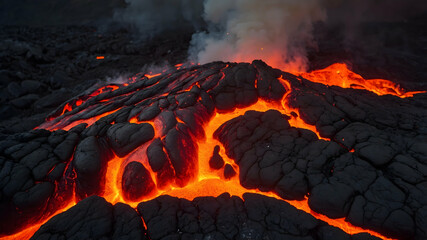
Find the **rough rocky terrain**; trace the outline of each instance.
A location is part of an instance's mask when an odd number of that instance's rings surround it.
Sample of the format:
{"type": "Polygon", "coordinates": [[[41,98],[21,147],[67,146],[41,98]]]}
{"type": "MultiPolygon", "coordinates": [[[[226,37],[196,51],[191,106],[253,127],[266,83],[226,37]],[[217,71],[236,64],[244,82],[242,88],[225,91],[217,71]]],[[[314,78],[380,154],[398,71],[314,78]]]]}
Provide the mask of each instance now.
{"type": "Polygon", "coordinates": [[[144,165],[137,161],[127,161],[121,177],[124,183],[122,190],[127,199],[138,199],[151,189],[171,184],[182,187],[197,178],[197,154],[200,141],[205,135],[204,125],[209,122],[216,112],[225,113],[263,101],[280,106],[285,103],[293,110],[284,114],[281,107],[264,112],[250,111],[226,122],[215,131],[214,137],[220,141],[227,154],[239,167],[238,177],[245,188],[273,192],[283,199],[301,199],[308,197],[309,207],[331,218],[344,218],[352,224],[373,230],[390,237],[402,239],[425,239],[427,207],[426,196],[427,94],[418,94],[411,98],[401,98],[391,95],[379,96],[369,91],[326,86],[271,68],[261,61],[240,64],[219,62],[182,69],[155,77],[140,76],[133,83],[125,84],[87,99],[78,106],[77,101],[84,98],[85,94],[78,95],[60,106],[39,129],[9,136],[0,142],[0,165],[1,211],[8,221],[1,221],[2,234],[9,234],[46,214],[52,213],[69,202],[75,193],[78,201],[84,199],[71,209],[51,219],[34,235],[33,239],[80,238],[144,239],[375,239],[368,234],[348,235],[340,230],[299,211],[285,202],[259,195],[247,194],[241,198],[227,196],[197,198],[192,201],[165,196],[138,204],[137,211],[124,204],[112,205],[100,197],[88,197],[103,194],[108,163],[116,156],[130,156],[145,144],[148,163],[144,165]],[[298,117],[315,127],[322,140],[313,131],[292,126],[290,121],[298,117]],[[72,108],[68,111],[62,111],[67,104],[72,108]],[[148,174],[147,169],[151,169],[155,175],[148,174]],[[138,191],[143,185],[147,191],[138,191]]]}
{"type": "Polygon", "coordinates": [[[43,122],[47,115],[65,101],[99,84],[103,85],[109,80],[115,80],[120,77],[124,79],[139,72],[152,65],[161,66],[168,64],[175,64],[184,62],[191,33],[166,33],[156,38],[142,40],[128,29],[121,26],[111,26],[107,28],[86,26],[63,26],[41,27],[11,26],[1,26],[0,33],[0,138],[4,138],[8,134],[30,130],[43,122]],[[97,59],[97,56],[104,56],[104,59],[97,59]]]}
{"type": "MultiPolygon", "coordinates": [[[[100,7],[98,1],[73,1],[74,7],[62,7],[63,1],[49,1],[51,15],[32,20],[38,12],[33,8],[46,9],[45,5],[17,7],[17,1],[6,1],[0,9],[2,24],[24,24],[20,26],[0,26],[0,214],[0,236],[9,235],[45,218],[76,200],[75,206],[53,217],[34,234],[33,239],[297,239],[311,240],[332,239],[358,240],[379,239],[367,233],[349,234],[282,200],[307,200],[311,209],[332,218],[343,218],[350,223],[398,239],[427,239],[427,94],[418,94],[411,98],[401,98],[389,95],[379,96],[368,91],[325,86],[267,66],[259,61],[238,64],[217,62],[201,66],[190,65],[178,69],[170,67],[185,62],[193,29],[165,32],[150,38],[144,38],[133,28],[120,24],[84,26],[80,19],[100,21],[99,16],[110,18],[115,7],[124,6],[122,1],[111,1],[100,7]],[[249,192],[240,197],[223,194],[219,196],[202,196],[191,200],[163,195],[140,203],[140,199],[168,186],[183,187],[197,179],[198,154],[202,150],[211,153],[209,167],[229,181],[237,178],[244,188],[277,194],[275,198],[249,192]],[[273,103],[271,110],[251,111],[225,121],[214,133],[217,145],[211,149],[201,149],[201,143],[206,134],[205,126],[219,113],[231,113],[237,108],[249,107],[258,101],[273,103]],[[118,175],[124,202],[139,202],[136,208],[124,203],[109,203],[105,194],[108,165],[119,158],[123,159],[118,175]],[[155,77],[148,76],[151,66],[161,66],[162,75],[155,77]],[[314,127],[309,129],[292,125],[297,118],[314,127]],[[140,161],[140,154],[146,156],[146,161],[140,161]]],[[[339,26],[315,25],[314,36],[317,46],[309,50],[310,69],[323,68],[335,62],[345,62],[364,77],[392,79],[407,90],[427,90],[426,15],[401,22],[369,22],[355,30],[351,39],[339,26]]]]}

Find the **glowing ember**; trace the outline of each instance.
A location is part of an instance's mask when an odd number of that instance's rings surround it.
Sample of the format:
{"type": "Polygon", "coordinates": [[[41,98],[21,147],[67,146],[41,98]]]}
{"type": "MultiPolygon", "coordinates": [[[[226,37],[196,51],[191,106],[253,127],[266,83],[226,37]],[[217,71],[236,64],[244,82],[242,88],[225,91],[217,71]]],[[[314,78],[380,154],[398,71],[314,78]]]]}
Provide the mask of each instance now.
{"type": "Polygon", "coordinates": [[[105,58],[104,56],[97,56],[96,58],[97,60],[101,60],[105,58]]]}

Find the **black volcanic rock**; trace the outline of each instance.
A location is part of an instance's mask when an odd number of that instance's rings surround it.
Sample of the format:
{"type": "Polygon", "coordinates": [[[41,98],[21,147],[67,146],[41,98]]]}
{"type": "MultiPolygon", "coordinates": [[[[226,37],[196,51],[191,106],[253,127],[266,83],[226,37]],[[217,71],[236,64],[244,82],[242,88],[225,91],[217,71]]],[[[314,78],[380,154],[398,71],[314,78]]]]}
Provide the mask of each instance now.
{"type": "Polygon", "coordinates": [[[212,169],[216,169],[217,170],[223,167],[225,162],[224,162],[223,158],[219,155],[220,147],[217,145],[216,145],[213,151],[213,153],[209,161],[209,165],[212,169]]]}
{"type": "Polygon", "coordinates": [[[127,205],[120,203],[113,206],[102,198],[96,196],[92,196],[81,201],[75,206],[69,209],[69,210],[54,217],[45,224],[32,236],[31,240],[42,239],[57,239],[59,238],[70,239],[147,239],[144,235],[145,230],[141,218],[137,215],[136,211],[127,205]]]}
{"type": "Polygon", "coordinates": [[[378,239],[368,234],[350,236],[338,228],[329,226],[306,213],[301,211],[282,201],[256,194],[243,194],[244,201],[239,198],[225,193],[217,197],[198,197],[192,201],[166,196],[162,196],[147,202],[140,203],[137,208],[147,226],[147,233],[150,239],[168,239],[172,237],[180,239],[296,239],[378,239]]]}
{"type": "MultiPolygon", "coordinates": [[[[37,221],[42,216],[51,214],[64,205],[72,196],[72,187],[69,182],[63,181],[63,177],[65,174],[65,166],[64,161],[68,164],[71,160],[71,152],[68,158],[63,161],[59,159],[55,153],[55,147],[61,145],[66,137],[63,132],[54,132],[50,133],[44,130],[34,130],[27,133],[12,135],[7,139],[0,142],[0,208],[4,218],[9,221],[0,221],[0,228],[3,234],[8,233],[13,233],[27,224],[37,221]],[[56,137],[59,141],[51,141],[56,137]]],[[[70,143],[72,149],[74,149],[75,143],[70,143]]]]}
{"type": "Polygon", "coordinates": [[[147,149],[147,156],[151,169],[155,172],[157,172],[161,170],[163,166],[167,163],[169,159],[164,150],[164,147],[162,142],[159,138],[155,138],[147,149]]]}
{"type": "Polygon", "coordinates": [[[78,197],[84,198],[91,195],[100,193],[102,190],[101,186],[102,186],[105,180],[105,175],[107,164],[110,158],[110,154],[105,142],[101,139],[96,138],[91,136],[84,139],[77,145],[73,161],[73,167],[75,170],[77,176],[76,187],[76,193],[80,196],[78,197]]]}
{"type": "Polygon", "coordinates": [[[138,120],[141,121],[146,121],[154,119],[160,112],[161,114],[161,108],[160,110],[159,105],[157,102],[152,105],[146,108],[142,111],[140,115],[138,115],[138,120]]]}
{"type": "Polygon", "coordinates": [[[109,141],[114,151],[119,157],[123,157],[130,153],[136,148],[149,140],[153,139],[155,133],[153,127],[147,123],[143,124],[121,123],[117,123],[112,126],[108,129],[107,134],[109,141]]]}
{"type": "Polygon", "coordinates": [[[180,186],[185,186],[195,176],[194,169],[196,169],[197,157],[197,145],[191,137],[189,130],[186,126],[178,122],[178,127],[173,129],[169,131],[168,135],[164,138],[164,145],[170,159],[170,161],[175,171],[176,183],[180,186]]]}
{"type": "Polygon", "coordinates": [[[232,166],[233,165],[227,164],[226,164],[224,168],[224,175],[225,179],[229,179],[235,176],[236,174],[236,172],[232,166]]]}
{"type": "Polygon", "coordinates": [[[122,188],[125,198],[132,201],[135,201],[151,193],[155,189],[155,185],[148,170],[139,162],[129,162],[124,169],[122,180],[122,188]]]}
{"type": "Polygon", "coordinates": [[[314,187],[313,188],[310,194],[309,201],[308,201],[310,208],[317,212],[322,212],[326,213],[328,217],[333,218],[341,218],[347,216],[349,209],[350,205],[353,201],[352,197],[355,195],[354,190],[350,187],[344,184],[338,183],[334,183],[330,184],[320,184],[314,187]],[[329,197],[333,195],[333,198],[329,197]]]}
{"type": "Polygon", "coordinates": [[[244,194],[244,201],[240,198],[225,193],[217,197],[200,197],[190,201],[167,196],[162,196],[150,201],[140,203],[136,211],[126,204],[118,203],[114,206],[107,202],[103,198],[96,196],[89,197],[81,201],[75,206],[51,219],[46,223],[32,236],[31,240],[42,239],[56,239],[62,237],[66,239],[170,239],[171,237],[180,239],[306,239],[327,240],[331,239],[366,240],[376,240],[378,239],[368,234],[349,235],[338,228],[330,226],[306,213],[296,209],[287,203],[279,200],[256,194],[244,194]]]}
{"type": "MultiPolygon", "coordinates": [[[[182,187],[197,179],[199,144],[207,138],[204,127],[218,114],[249,106],[261,99],[274,106],[290,105],[286,109],[270,110],[265,112],[249,111],[225,122],[213,133],[230,160],[235,161],[218,172],[226,177],[236,163],[241,186],[276,193],[280,198],[296,200],[307,199],[312,209],[326,216],[344,218],[351,224],[379,232],[389,237],[404,239],[425,239],[424,222],[427,189],[424,185],[427,176],[425,150],[427,127],[426,94],[418,94],[411,98],[399,98],[391,95],[379,96],[365,90],[347,89],[319,84],[269,67],[258,60],[250,64],[223,63],[219,62],[186,68],[150,78],[144,76],[136,77],[132,83],[114,85],[119,89],[110,87],[95,96],[91,90],[83,93],[58,107],[40,127],[47,130],[35,130],[5,137],[0,143],[0,209],[7,221],[0,221],[2,233],[9,234],[67,204],[75,192],[79,201],[92,195],[103,195],[108,162],[113,158],[113,152],[124,159],[119,174],[129,198],[137,199],[146,193],[137,187],[145,184],[149,169],[158,190],[167,189],[171,186],[182,187]],[[291,125],[300,118],[313,130],[291,125]]],[[[198,198],[193,201],[162,196],[140,204],[137,209],[144,219],[150,239],[166,239],[170,238],[197,239],[211,238],[222,239],[268,238],[273,239],[365,239],[367,234],[350,236],[277,199],[268,199],[259,195],[244,195],[245,201],[237,197],[223,196],[198,198]]],[[[110,222],[116,222],[111,205],[99,203],[106,215],[99,218],[113,230],[110,222]]],[[[79,236],[91,237],[90,228],[82,227],[78,234],[73,230],[54,230],[62,235],[75,233],[79,236]]],[[[98,229],[97,235],[110,238],[115,232],[98,229]]],[[[64,221],[73,222],[61,218],[52,228],[64,221]]],[[[124,224],[120,224],[120,231],[126,232],[124,224]]],[[[24,74],[18,79],[31,79],[24,74]]]]}

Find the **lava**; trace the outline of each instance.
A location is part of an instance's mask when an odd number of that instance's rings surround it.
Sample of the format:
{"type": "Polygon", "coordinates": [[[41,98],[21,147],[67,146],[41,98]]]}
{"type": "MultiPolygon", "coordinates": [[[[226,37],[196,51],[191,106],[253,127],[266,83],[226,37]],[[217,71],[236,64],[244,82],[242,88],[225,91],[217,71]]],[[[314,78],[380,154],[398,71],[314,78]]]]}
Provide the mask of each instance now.
{"type": "Polygon", "coordinates": [[[12,235],[1,237],[0,236],[0,240],[15,240],[30,239],[39,228],[53,217],[56,215],[66,211],[70,208],[77,204],[76,200],[74,198],[73,200],[69,202],[66,206],[60,209],[59,209],[53,214],[44,219],[37,223],[31,224],[21,231],[12,235]]]}
{"type": "MultiPolygon", "coordinates": [[[[299,110],[288,105],[288,97],[292,90],[291,84],[280,76],[279,80],[286,89],[286,93],[280,102],[268,102],[259,99],[255,104],[244,108],[238,108],[231,112],[224,113],[215,111],[208,122],[204,126],[205,137],[196,139],[198,150],[198,175],[189,183],[181,188],[172,182],[161,187],[157,181],[156,174],[151,168],[147,161],[146,151],[152,140],[147,142],[124,157],[115,156],[108,163],[106,174],[106,181],[104,185],[104,193],[100,195],[111,203],[123,202],[135,208],[139,202],[152,199],[165,194],[190,200],[200,196],[217,196],[225,192],[241,197],[245,192],[257,193],[283,200],[323,221],[340,228],[350,234],[366,232],[383,239],[389,239],[375,232],[351,225],[343,219],[331,219],[310,209],[306,198],[301,201],[287,201],[270,192],[263,192],[253,189],[247,189],[241,186],[237,175],[230,179],[226,179],[220,170],[213,170],[209,165],[209,159],[215,146],[220,146],[220,156],[238,173],[239,168],[232,159],[228,158],[224,148],[218,140],[214,138],[213,134],[222,124],[251,110],[263,112],[273,109],[289,116],[289,122],[292,127],[308,129],[321,138],[315,127],[304,122],[299,116],[299,110]],[[157,187],[154,191],[135,201],[127,199],[123,194],[121,178],[124,166],[131,161],[137,161],[144,165],[157,187]]],[[[299,73],[300,76],[314,82],[346,88],[364,89],[379,95],[391,94],[402,98],[411,97],[418,92],[407,92],[398,85],[390,81],[382,79],[364,79],[359,75],[349,70],[346,65],[337,63],[326,68],[308,73],[299,73]]],[[[115,85],[109,85],[98,89],[87,95],[65,104],[59,114],[47,119],[51,120],[67,113],[84,104],[87,100],[105,92],[118,90],[119,86],[115,85]]],[[[81,123],[93,124],[101,118],[119,110],[121,108],[86,119],[75,121],[65,126],[61,126],[61,121],[49,127],[39,126],[50,130],[68,130],[81,123]]],[[[33,225],[14,235],[4,237],[0,239],[22,239],[32,235],[46,220],[33,225]]],[[[135,116],[128,121],[132,123],[150,123],[155,130],[155,138],[160,138],[162,131],[160,121],[156,119],[149,121],[139,121],[135,116]]],[[[53,216],[76,204],[73,200],[66,208],[58,210],[53,216]]],[[[162,74],[144,74],[148,78],[152,78],[162,74]]],[[[177,64],[175,68],[180,69],[183,64],[177,64]]],[[[68,115],[65,119],[74,115],[68,115]]]]}
{"type": "Polygon", "coordinates": [[[295,74],[314,82],[321,83],[325,85],[332,86],[338,86],[343,88],[347,88],[362,89],[370,91],[378,95],[386,95],[388,94],[400,97],[400,98],[413,97],[414,94],[423,93],[427,91],[406,91],[401,87],[397,84],[391,81],[383,79],[364,79],[362,76],[351,71],[346,64],[342,63],[335,63],[323,69],[317,70],[307,73],[301,72],[295,74]]]}
{"type": "Polygon", "coordinates": [[[158,76],[162,75],[160,74],[162,73],[158,73],[156,74],[146,74],[144,75],[148,78],[152,78],[158,76]]]}

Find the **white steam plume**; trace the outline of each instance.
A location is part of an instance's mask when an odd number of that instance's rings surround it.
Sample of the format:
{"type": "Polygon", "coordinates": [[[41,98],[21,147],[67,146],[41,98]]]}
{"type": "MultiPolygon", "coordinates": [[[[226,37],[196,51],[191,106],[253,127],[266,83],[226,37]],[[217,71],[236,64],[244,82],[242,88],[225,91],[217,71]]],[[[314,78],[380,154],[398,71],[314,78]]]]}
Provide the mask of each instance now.
{"type": "Polygon", "coordinates": [[[204,0],[204,19],[208,24],[208,31],[194,34],[189,52],[191,60],[202,64],[213,61],[249,62],[255,59],[261,59],[271,66],[290,71],[304,71],[307,65],[306,47],[314,44],[311,33],[314,22],[324,20],[326,15],[318,0],[204,0]]]}

